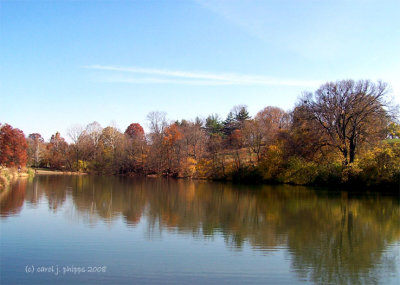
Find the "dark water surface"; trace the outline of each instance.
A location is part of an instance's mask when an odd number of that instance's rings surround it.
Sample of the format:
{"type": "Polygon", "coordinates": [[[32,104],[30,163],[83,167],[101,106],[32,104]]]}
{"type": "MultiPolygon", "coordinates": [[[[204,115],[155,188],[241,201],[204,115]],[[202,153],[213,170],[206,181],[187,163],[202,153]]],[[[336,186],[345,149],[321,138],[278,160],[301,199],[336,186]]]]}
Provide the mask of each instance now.
{"type": "Polygon", "coordinates": [[[245,186],[197,181],[114,177],[76,176],[36,176],[32,181],[21,180],[0,195],[1,231],[1,284],[182,284],[242,284],[246,283],[275,284],[315,283],[324,284],[400,284],[400,210],[398,197],[372,194],[361,196],[341,191],[317,191],[311,188],[282,186],[245,186]]]}

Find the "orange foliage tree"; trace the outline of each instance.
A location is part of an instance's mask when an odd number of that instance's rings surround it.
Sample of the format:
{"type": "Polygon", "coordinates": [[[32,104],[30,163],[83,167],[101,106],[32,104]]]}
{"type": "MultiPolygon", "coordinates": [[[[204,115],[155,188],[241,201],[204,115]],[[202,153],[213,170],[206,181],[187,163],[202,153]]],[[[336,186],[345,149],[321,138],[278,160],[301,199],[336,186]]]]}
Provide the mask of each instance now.
{"type": "Polygon", "coordinates": [[[177,172],[177,168],[179,168],[181,162],[182,156],[182,148],[181,141],[183,138],[182,132],[181,132],[176,124],[173,124],[167,127],[165,131],[165,135],[163,139],[163,144],[165,148],[168,168],[168,172],[172,171],[173,172],[177,172]]]}

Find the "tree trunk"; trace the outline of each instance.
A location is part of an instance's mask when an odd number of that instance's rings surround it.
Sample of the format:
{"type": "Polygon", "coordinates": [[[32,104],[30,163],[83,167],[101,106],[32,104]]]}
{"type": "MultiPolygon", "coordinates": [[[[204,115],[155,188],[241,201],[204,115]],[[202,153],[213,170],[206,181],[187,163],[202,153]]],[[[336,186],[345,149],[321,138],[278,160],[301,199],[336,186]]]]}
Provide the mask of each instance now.
{"type": "Polygon", "coordinates": [[[348,163],[348,153],[347,148],[344,148],[342,152],[343,153],[344,161],[344,165],[347,165],[348,163]]]}
{"type": "Polygon", "coordinates": [[[350,163],[353,163],[354,162],[355,154],[355,145],[353,141],[350,141],[350,148],[349,153],[350,151],[349,155],[350,153],[350,163]]]}

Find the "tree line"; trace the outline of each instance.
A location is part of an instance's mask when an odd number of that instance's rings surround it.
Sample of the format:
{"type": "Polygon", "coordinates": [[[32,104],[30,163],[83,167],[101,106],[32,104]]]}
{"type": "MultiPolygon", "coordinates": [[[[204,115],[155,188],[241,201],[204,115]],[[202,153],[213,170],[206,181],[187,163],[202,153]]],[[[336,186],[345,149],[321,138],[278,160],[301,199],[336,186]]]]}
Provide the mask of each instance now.
{"type": "Polygon", "coordinates": [[[305,92],[299,98],[293,110],[286,111],[278,107],[267,106],[251,118],[245,105],[234,106],[225,119],[214,113],[204,119],[168,121],[164,112],[150,112],[147,117],[150,132],[146,134],[139,123],[131,123],[123,133],[113,124],[104,128],[96,121],[84,127],[76,125],[68,128],[69,143],[57,132],[46,142],[39,133],[31,133],[26,139],[23,132],[6,124],[0,126],[0,163],[9,167],[23,165],[61,170],[80,171],[104,174],[138,174],[217,179],[281,182],[299,184],[312,184],[353,183],[395,185],[399,183],[400,169],[400,129],[396,109],[389,101],[387,84],[383,82],[343,80],[324,84],[314,92],[305,92]]]}

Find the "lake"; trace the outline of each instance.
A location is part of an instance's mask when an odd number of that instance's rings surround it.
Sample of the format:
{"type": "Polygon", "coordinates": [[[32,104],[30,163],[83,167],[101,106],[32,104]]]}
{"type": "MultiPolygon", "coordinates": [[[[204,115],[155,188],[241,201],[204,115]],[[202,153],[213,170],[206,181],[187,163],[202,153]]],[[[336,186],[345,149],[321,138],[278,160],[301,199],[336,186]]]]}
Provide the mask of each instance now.
{"type": "Polygon", "coordinates": [[[42,176],[18,181],[1,194],[1,284],[245,284],[400,284],[400,210],[399,197],[371,194],[360,195],[356,193],[281,185],[277,186],[249,186],[224,183],[153,178],[82,176],[42,176]]]}

